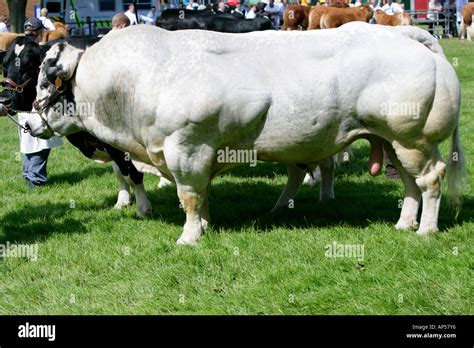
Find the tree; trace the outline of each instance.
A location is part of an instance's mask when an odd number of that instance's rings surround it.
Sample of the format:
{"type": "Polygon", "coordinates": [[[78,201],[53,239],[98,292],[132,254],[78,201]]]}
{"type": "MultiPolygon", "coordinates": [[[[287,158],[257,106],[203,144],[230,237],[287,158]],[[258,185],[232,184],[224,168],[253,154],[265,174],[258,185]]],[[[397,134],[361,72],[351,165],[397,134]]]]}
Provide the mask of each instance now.
{"type": "Polygon", "coordinates": [[[10,21],[10,31],[16,33],[21,33],[24,31],[24,27],[25,16],[26,10],[27,0],[7,0],[8,7],[9,11],[10,21]]]}

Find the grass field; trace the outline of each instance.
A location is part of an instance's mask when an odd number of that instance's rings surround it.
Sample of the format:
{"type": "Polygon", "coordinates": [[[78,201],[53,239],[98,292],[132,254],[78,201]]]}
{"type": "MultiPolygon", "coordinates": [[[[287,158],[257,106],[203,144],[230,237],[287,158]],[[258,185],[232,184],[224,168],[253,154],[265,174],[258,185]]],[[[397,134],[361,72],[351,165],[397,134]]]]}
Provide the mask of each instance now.
{"type": "MultiPolygon", "coordinates": [[[[137,220],[134,206],[121,211],[111,209],[116,199],[117,184],[110,165],[98,165],[85,158],[69,144],[52,151],[49,164],[50,185],[30,192],[20,177],[21,164],[16,127],[4,117],[0,122],[2,131],[0,157],[0,243],[38,244],[37,262],[24,258],[0,258],[0,314],[473,314],[474,224],[474,198],[472,188],[465,192],[463,209],[457,224],[452,211],[443,202],[440,215],[441,233],[423,239],[412,232],[398,232],[393,227],[399,215],[399,202],[403,192],[401,183],[380,177],[372,178],[367,173],[368,145],[363,141],[355,143],[355,158],[353,162],[338,168],[335,188],[336,201],[322,205],[317,203],[319,187],[304,187],[297,196],[294,209],[277,216],[268,214],[286,181],[286,169],[279,165],[260,163],[256,168],[240,167],[216,179],[210,196],[210,206],[213,224],[196,247],[179,247],[174,243],[181,233],[185,215],[179,207],[174,187],[157,190],[158,179],[147,175],[145,183],[154,207],[154,214],[146,220],[137,220]],[[325,246],[334,242],[364,245],[364,258],[327,258],[325,246]]],[[[446,54],[456,67],[463,91],[461,131],[469,172],[473,173],[474,167],[470,159],[474,154],[474,44],[443,40],[446,54]]],[[[446,159],[447,142],[441,148],[446,159]]]]}

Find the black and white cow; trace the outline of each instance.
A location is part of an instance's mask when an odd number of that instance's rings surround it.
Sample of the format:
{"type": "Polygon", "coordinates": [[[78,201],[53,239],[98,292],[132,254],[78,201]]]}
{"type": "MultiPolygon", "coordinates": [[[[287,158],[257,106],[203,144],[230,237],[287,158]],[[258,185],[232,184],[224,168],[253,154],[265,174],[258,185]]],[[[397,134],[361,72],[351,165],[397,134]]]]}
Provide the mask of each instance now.
{"type": "MultiPolygon", "coordinates": [[[[21,111],[31,112],[33,103],[36,97],[36,87],[40,65],[46,53],[54,42],[43,46],[39,45],[29,38],[21,36],[14,40],[11,48],[3,58],[3,72],[4,78],[1,83],[4,88],[0,95],[0,103],[2,107],[0,114],[8,113],[13,115],[21,111]]],[[[115,207],[119,209],[131,203],[130,186],[134,188],[139,216],[144,216],[151,211],[151,204],[147,197],[143,184],[143,174],[139,172],[126,153],[103,142],[86,132],[82,131],[77,133],[68,135],[66,138],[87,157],[100,162],[113,161],[113,167],[120,183],[120,189],[115,207]]],[[[66,88],[65,93],[69,93],[66,88]]]]}

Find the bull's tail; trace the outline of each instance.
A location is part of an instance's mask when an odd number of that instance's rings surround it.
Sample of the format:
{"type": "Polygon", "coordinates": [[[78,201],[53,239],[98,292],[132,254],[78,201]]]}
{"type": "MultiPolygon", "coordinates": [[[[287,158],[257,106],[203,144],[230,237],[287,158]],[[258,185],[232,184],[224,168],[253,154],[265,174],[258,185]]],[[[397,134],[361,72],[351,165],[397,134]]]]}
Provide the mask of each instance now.
{"type": "Polygon", "coordinates": [[[462,203],[461,195],[463,190],[468,186],[467,179],[467,175],[464,157],[459,132],[459,124],[455,129],[452,135],[450,156],[447,167],[448,201],[456,211],[456,218],[457,218],[461,209],[462,203]]]}

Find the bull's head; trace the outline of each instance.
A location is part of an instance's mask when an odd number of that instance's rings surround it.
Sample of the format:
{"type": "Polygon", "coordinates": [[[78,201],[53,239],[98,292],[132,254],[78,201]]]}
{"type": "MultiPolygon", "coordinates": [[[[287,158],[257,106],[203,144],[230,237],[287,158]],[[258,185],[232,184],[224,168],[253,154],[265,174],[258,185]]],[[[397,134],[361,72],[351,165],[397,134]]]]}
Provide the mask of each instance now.
{"type": "Polygon", "coordinates": [[[53,45],[47,53],[41,65],[36,90],[36,100],[33,105],[38,114],[34,114],[30,115],[26,124],[32,135],[46,139],[51,137],[55,134],[62,135],[67,135],[75,132],[79,130],[77,126],[78,121],[70,111],[69,106],[75,104],[73,92],[75,72],[80,60],[83,51],[76,48],[64,42],[61,42],[53,45]]]}
{"type": "Polygon", "coordinates": [[[0,94],[0,115],[6,115],[6,113],[14,114],[20,110],[28,111],[32,109],[32,104],[36,96],[36,85],[42,56],[49,47],[42,47],[29,38],[24,36],[20,36],[13,41],[10,49],[6,53],[3,58],[3,72],[4,78],[1,82],[3,90],[0,94]]]}

